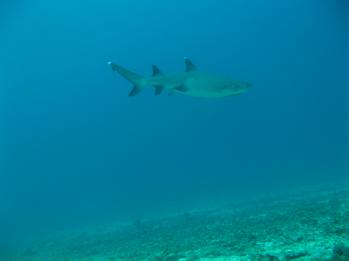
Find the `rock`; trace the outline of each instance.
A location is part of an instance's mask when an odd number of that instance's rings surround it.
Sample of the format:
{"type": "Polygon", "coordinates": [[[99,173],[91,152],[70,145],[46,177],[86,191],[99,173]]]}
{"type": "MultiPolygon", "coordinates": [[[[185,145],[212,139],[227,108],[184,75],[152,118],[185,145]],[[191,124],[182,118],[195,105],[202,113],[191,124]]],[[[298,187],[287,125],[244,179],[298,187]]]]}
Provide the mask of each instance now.
{"type": "Polygon", "coordinates": [[[338,244],[334,246],[333,251],[333,256],[332,260],[335,261],[349,261],[349,246],[345,246],[344,244],[338,244]]]}

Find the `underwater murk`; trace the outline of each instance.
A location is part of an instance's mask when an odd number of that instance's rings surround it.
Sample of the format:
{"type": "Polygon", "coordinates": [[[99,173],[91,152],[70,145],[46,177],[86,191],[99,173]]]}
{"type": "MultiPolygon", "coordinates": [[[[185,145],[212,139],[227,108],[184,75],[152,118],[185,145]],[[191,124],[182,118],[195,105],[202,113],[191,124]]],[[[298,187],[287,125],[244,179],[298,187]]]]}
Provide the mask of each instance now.
{"type": "Polygon", "coordinates": [[[0,231],[0,261],[239,261],[307,260],[316,261],[349,261],[349,47],[349,2],[342,0],[175,0],[102,0],[98,1],[38,0],[2,0],[0,4],[0,231]]]}

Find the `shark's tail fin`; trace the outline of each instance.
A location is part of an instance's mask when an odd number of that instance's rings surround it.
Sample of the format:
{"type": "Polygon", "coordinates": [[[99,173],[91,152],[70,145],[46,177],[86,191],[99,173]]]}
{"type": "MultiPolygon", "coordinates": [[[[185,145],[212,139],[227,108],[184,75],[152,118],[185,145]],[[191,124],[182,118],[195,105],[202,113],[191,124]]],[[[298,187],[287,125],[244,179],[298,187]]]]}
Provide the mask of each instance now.
{"type": "Polygon", "coordinates": [[[129,96],[135,96],[139,94],[147,83],[147,82],[146,78],[143,77],[124,68],[111,62],[109,62],[107,63],[111,66],[112,70],[117,72],[121,75],[126,79],[132,83],[134,87],[133,88],[129,94],[129,96]]]}

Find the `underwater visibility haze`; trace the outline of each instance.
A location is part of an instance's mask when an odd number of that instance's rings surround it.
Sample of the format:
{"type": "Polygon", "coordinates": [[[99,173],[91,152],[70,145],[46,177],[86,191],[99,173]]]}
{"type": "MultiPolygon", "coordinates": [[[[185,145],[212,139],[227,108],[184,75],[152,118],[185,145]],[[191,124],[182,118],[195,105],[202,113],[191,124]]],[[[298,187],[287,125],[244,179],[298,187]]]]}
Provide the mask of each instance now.
{"type": "Polygon", "coordinates": [[[0,2],[0,117],[2,124],[0,131],[0,260],[287,260],[288,250],[298,248],[292,257],[315,261],[312,251],[323,254],[324,260],[345,260],[349,254],[348,197],[327,188],[312,197],[303,192],[298,200],[291,200],[285,205],[273,205],[271,199],[249,205],[232,207],[231,202],[300,189],[340,184],[347,194],[349,163],[349,3],[341,0],[200,0],[112,0],[88,1],[48,0],[14,0],[0,2]],[[33,247],[28,243],[56,233],[70,233],[80,229],[88,231],[61,242],[33,247]],[[120,234],[107,229],[108,224],[133,224],[120,234]],[[200,210],[222,207],[213,217],[200,210]],[[89,229],[101,226],[108,231],[94,234],[89,229]],[[288,231],[294,232],[281,240],[277,237],[288,231]],[[174,220],[162,219],[171,214],[174,220]],[[279,259],[264,259],[269,255],[279,259]]]}

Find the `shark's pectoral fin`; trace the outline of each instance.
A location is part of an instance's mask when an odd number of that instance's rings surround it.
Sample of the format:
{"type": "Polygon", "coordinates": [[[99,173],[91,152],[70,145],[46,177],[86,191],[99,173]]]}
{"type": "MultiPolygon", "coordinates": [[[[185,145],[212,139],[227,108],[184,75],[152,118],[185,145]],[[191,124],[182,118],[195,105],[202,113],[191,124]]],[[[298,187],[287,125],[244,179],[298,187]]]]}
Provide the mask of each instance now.
{"type": "Polygon", "coordinates": [[[172,89],[179,92],[187,92],[188,90],[188,88],[184,85],[178,85],[180,86],[176,86],[176,87],[172,89]]]}
{"type": "Polygon", "coordinates": [[[165,86],[161,85],[154,85],[155,91],[155,95],[158,95],[162,93],[165,88],[165,86]]]}
{"type": "Polygon", "coordinates": [[[188,91],[189,89],[184,85],[180,85],[178,86],[177,86],[173,88],[169,91],[168,96],[172,96],[177,92],[184,93],[188,91]]]}
{"type": "Polygon", "coordinates": [[[185,71],[188,72],[196,71],[197,69],[196,65],[194,64],[193,63],[190,59],[186,58],[184,58],[185,62],[185,71]]]}

